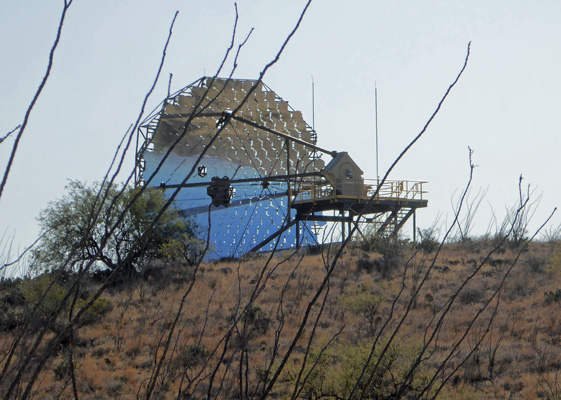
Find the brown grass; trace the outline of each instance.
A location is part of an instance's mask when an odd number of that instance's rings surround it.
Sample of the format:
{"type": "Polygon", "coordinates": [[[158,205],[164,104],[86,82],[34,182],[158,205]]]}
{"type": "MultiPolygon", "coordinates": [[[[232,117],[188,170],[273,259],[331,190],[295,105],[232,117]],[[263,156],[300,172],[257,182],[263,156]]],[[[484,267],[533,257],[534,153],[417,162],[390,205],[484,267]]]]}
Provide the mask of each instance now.
{"type": "MultiPolygon", "coordinates": [[[[270,362],[275,344],[275,331],[284,323],[278,346],[281,355],[285,352],[297,331],[307,305],[324,276],[325,270],[321,255],[303,257],[297,255],[277,266],[284,258],[276,256],[266,270],[263,279],[258,282],[266,258],[260,258],[243,262],[210,263],[203,265],[178,321],[164,365],[164,385],[155,385],[160,398],[176,398],[179,390],[198,375],[199,383],[190,389],[194,397],[206,396],[206,379],[222,352],[223,340],[234,319],[240,316],[255,289],[261,292],[253,305],[255,313],[244,327],[243,316],[235,327],[228,350],[218,369],[218,378],[225,377],[221,397],[236,396],[241,347],[247,348],[250,382],[257,382],[261,372],[270,362]],[[206,353],[197,360],[195,348],[202,348],[206,353]],[[211,364],[204,365],[209,353],[211,364]]],[[[438,399],[486,399],[490,398],[523,399],[556,398],[561,390],[561,349],[561,316],[558,303],[545,304],[544,292],[561,288],[561,265],[554,265],[561,258],[550,244],[536,243],[525,253],[501,292],[500,309],[492,329],[479,348],[450,381],[438,399]],[[544,259],[543,271],[536,272],[536,262],[531,257],[544,259]]],[[[100,321],[79,330],[73,351],[80,398],[108,398],[133,399],[145,390],[156,360],[164,354],[162,346],[188,284],[174,285],[158,290],[145,282],[134,282],[104,294],[114,305],[113,310],[100,321]]],[[[344,327],[333,349],[368,348],[381,324],[389,313],[392,299],[400,288],[403,270],[399,268],[385,279],[376,271],[368,273],[358,268],[359,260],[377,260],[381,255],[350,248],[340,261],[329,284],[329,294],[312,348],[316,352],[344,327]],[[376,298],[381,300],[376,310],[371,309],[376,298]]],[[[420,292],[413,308],[401,329],[397,341],[402,352],[413,354],[420,344],[428,322],[445,303],[482,257],[483,252],[470,252],[457,245],[446,245],[426,285],[420,292]]],[[[492,293],[515,254],[509,250],[495,257],[460,294],[443,325],[433,357],[422,368],[429,373],[463,332],[474,314],[492,293]]],[[[72,398],[69,378],[56,379],[54,369],[66,360],[67,348],[51,360],[38,381],[39,398],[72,398]]],[[[404,295],[397,303],[396,318],[400,318],[419,280],[429,264],[430,256],[417,255],[406,276],[404,295]]],[[[298,370],[320,303],[312,309],[311,318],[286,370],[298,370]]],[[[490,311],[486,311],[460,349],[460,354],[468,354],[485,328],[490,311]]],[[[277,386],[276,396],[282,398],[291,393],[289,376],[285,373],[277,386]]],[[[0,334],[0,360],[4,359],[11,336],[9,332],[0,334]]],[[[330,373],[344,370],[336,353],[330,373]]]]}

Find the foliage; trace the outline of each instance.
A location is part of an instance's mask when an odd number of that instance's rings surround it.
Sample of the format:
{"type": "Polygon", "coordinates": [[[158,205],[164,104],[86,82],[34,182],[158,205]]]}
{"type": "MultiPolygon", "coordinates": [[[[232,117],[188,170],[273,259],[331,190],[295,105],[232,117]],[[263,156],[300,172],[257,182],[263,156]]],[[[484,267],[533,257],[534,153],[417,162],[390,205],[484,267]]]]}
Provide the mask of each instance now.
{"type": "Polygon", "coordinates": [[[0,332],[10,331],[15,328],[25,323],[25,317],[22,312],[18,312],[17,308],[25,304],[25,298],[21,290],[21,285],[22,279],[18,278],[16,279],[0,279],[0,332]]]}
{"type": "MultiPolygon", "coordinates": [[[[97,298],[91,306],[85,311],[80,320],[82,324],[89,324],[95,322],[100,319],[107,314],[113,309],[113,305],[111,301],[105,298],[97,298]]],[[[76,303],[76,309],[82,309],[92,298],[88,298],[86,299],[79,299],[76,303]]]]}
{"type": "Polygon", "coordinates": [[[21,291],[21,284],[22,280],[21,278],[11,279],[3,279],[3,277],[0,281],[0,309],[7,307],[12,307],[16,306],[21,305],[26,301],[21,291]]]}
{"type": "Polygon", "coordinates": [[[511,248],[516,249],[522,246],[528,239],[529,230],[528,226],[531,219],[536,210],[541,199],[541,195],[535,200],[530,202],[531,195],[529,185],[528,188],[528,192],[524,194],[522,187],[522,177],[520,177],[519,186],[520,193],[519,196],[519,201],[509,208],[506,209],[506,216],[501,226],[497,232],[497,236],[504,236],[507,232],[509,233],[507,243],[511,248]]]}
{"type": "Polygon", "coordinates": [[[468,284],[460,293],[459,297],[460,301],[464,304],[472,304],[480,302],[484,299],[485,293],[485,289],[477,284],[468,284]]]}
{"type": "Polygon", "coordinates": [[[194,227],[188,222],[181,218],[176,210],[170,207],[157,220],[156,217],[166,203],[162,191],[155,188],[145,188],[142,195],[138,196],[138,189],[96,183],[90,186],[78,181],[70,181],[67,187],[67,194],[62,198],[49,204],[41,213],[38,219],[44,235],[39,245],[33,252],[35,267],[40,270],[79,269],[85,262],[94,261],[114,271],[120,265],[124,271],[133,271],[140,263],[162,256],[162,247],[173,241],[189,240],[188,244],[183,244],[183,253],[188,252],[189,246],[199,247],[198,240],[194,238],[194,227]],[[104,196],[108,197],[102,202],[104,196]]]}
{"type": "Polygon", "coordinates": [[[27,321],[25,320],[25,316],[20,312],[18,312],[0,307],[0,332],[8,332],[16,328],[16,327],[24,325],[27,321]]]}
{"type": "Polygon", "coordinates": [[[250,325],[252,329],[259,333],[264,334],[268,331],[272,323],[271,319],[266,312],[256,305],[251,305],[253,306],[248,307],[245,313],[246,323],[250,325]]]}
{"type": "Polygon", "coordinates": [[[544,302],[547,305],[552,303],[559,304],[561,301],[561,289],[558,288],[554,291],[548,291],[544,292],[545,299],[544,302]]]}
{"type": "MultiPolygon", "coordinates": [[[[51,274],[43,274],[33,279],[27,279],[21,283],[21,290],[28,306],[36,310],[35,313],[39,318],[48,317],[54,313],[60,306],[65,311],[69,311],[71,306],[72,298],[66,300],[65,304],[63,304],[65,296],[68,294],[67,290],[54,280],[51,274]]],[[[113,304],[108,299],[100,297],[83,314],[80,321],[83,325],[97,321],[113,309],[113,304]]],[[[74,308],[75,312],[85,306],[92,298],[79,298],[75,301],[74,308]]]]}
{"type": "Polygon", "coordinates": [[[33,279],[26,279],[22,284],[22,291],[27,304],[36,307],[37,312],[42,316],[48,316],[54,313],[60,306],[67,292],[56,282],[52,278],[51,274],[43,274],[33,279]]]}
{"type": "MultiPolygon", "coordinates": [[[[473,227],[476,215],[482,202],[486,196],[489,188],[479,188],[475,196],[471,186],[465,193],[465,197],[461,203],[452,199],[452,206],[455,214],[458,215],[458,220],[455,226],[456,230],[453,236],[453,241],[462,242],[469,241],[472,237],[471,231],[473,227]],[[460,208],[464,209],[460,213],[460,208]]],[[[470,158],[472,153],[470,149],[470,158]]]]}
{"type": "MultiPolygon", "coordinates": [[[[368,346],[341,341],[323,352],[317,348],[311,349],[309,362],[304,375],[308,377],[301,387],[299,398],[307,399],[312,398],[379,399],[393,399],[397,388],[403,383],[410,364],[416,353],[413,348],[409,348],[403,344],[391,344],[388,350],[380,360],[380,354],[376,354],[366,366],[367,360],[370,350],[368,346]],[[361,379],[360,377],[363,367],[365,371],[361,379]]],[[[414,398],[425,377],[420,368],[408,385],[405,398],[414,398]]],[[[297,374],[292,370],[288,370],[284,380],[292,384],[297,374]]]]}
{"type": "Polygon", "coordinates": [[[199,345],[192,344],[180,349],[177,361],[183,368],[188,369],[194,368],[203,364],[204,364],[205,360],[210,356],[211,352],[203,346],[199,345]]]}
{"type": "MultiPolygon", "coordinates": [[[[258,305],[252,304],[247,307],[244,311],[240,319],[246,327],[247,333],[248,336],[254,332],[258,334],[265,334],[269,329],[272,323],[272,319],[270,318],[267,312],[261,309],[258,305]]],[[[231,321],[235,320],[236,315],[234,311],[230,317],[231,321]]]]}
{"type": "Polygon", "coordinates": [[[547,258],[541,255],[537,255],[531,254],[524,261],[525,266],[530,272],[538,274],[542,274],[546,272],[547,264],[548,261],[547,258]]]}
{"type": "MultiPolygon", "coordinates": [[[[1,282],[0,287],[0,332],[7,332],[26,324],[40,324],[60,310],[64,312],[69,312],[73,301],[74,303],[74,314],[83,308],[90,301],[92,297],[85,297],[83,293],[79,293],[79,297],[74,301],[72,296],[67,296],[68,292],[49,272],[32,278],[19,279],[1,282]]],[[[90,324],[99,320],[113,309],[112,301],[99,296],[82,315],[79,321],[80,325],[90,324]]]]}
{"type": "Polygon", "coordinates": [[[440,243],[437,237],[437,233],[435,228],[430,228],[426,229],[418,229],[419,239],[420,239],[417,244],[417,248],[423,252],[427,254],[432,253],[438,249],[440,243]]]}
{"type": "Polygon", "coordinates": [[[379,288],[378,289],[372,285],[363,284],[359,286],[354,290],[342,295],[340,300],[343,307],[349,310],[352,314],[363,317],[368,322],[367,333],[371,335],[374,331],[375,324],[380,318],[379,311],[384,300],[384,298],[379,288]]]}
{"type": "MultiPolygon", "coordinates": [[[[344,255],[331,280],[331,290],[308,353],[307,345],[313,330],[313,321],[306,326],[306,338],[298,342],[279,379],[267,398],[291,398],[301,368],[307,355],[296,398],[338,398],[348,398],[371,349],[375,347],[373,356],[352,398],[392,398],[403,383],[405,391],[399,398],[432,398],[434,387],[422,396],[417,396],[472,318],[472,310],[478,310],[502,277],[500,272],[518,256],[509,250],[502,257],[502,266],[488,265],[480,279],[465,286],[451,310],[452,318],[442,324],[437,344],[428,351],[410,379],[406,375],[418,355],[428,322],[432,316],[450,296],[454,282],[462,283],[479,256],[458,250],[458,243],[444,244],[439,264],[451,267],[435,269],[428,287],[416,297],[432,301],[435,307],[413,307],[383,358],[379,359],[393,332],[391,326],[383,328],[403,279],[403,267],[383,281],[374,274],[354,274],[356,254],[344,255]],[[474,287],[482,290],[477,301],[471,301],[474,287]],[[374,321],[373,330],[369,328],[369,318],[374,321]],[[384,299],[376,311],[376,301],[384,299]]],[[[210,398],[259,398],[264,381],[268,383],[277,369],[304,312],[302,296],[295,276],[304,271],[295,268],[300,259],[293,258],[282,264],[256,301],[246,306],[252,285],[248,282],[260,272],[262,264],[256,261],[203,264],[178,323],[180,327],[163,364],[165,374],[160,398],[169,398],[182,382],[182,398],[208,398],[210,375],[217,369],[226,390],[215,383],[210,398]],[[247,392],[239,389],[239,382],[248,387],[247,392]],[[216,349],[222,339],[225,345],[216,349]]],[[[505,287],[497,322],[475,351],[449,380],[436,399],[537,398],[536,370],[555,385],[552,373],[558,370],[561,327],[554,303],[544,305],[544,291],[556,291],[560,280],[546,280],[521,268],[505,287]],[[512,300],[507,300],[519,282],[529,288],[512,300]],[[513,382],[525,382],[524,388],[515,390],[513,382]]],[[[86,327],[74,330],[72,345],[74,370],[78,381],[86,382],[86,386],[78,385],[79,398],[86,397],[93,389],[100,398],[135,398],[153,372],[155,355],[162,352],[162,335],[169,334],[178,300],[193,281],[167,286],[163,292],[153,290],[162,283],[158,277],[143,282],[143,292],[135,285],[127,285],[106,295],[111,301],[114,310],[86,327]],[[119,396],[112,396],[114,381],[126,377],[119,396]]],[[[70,378],[68,337],[64,339],[39,377],[38,389],[56,393],[70,378]]],[[[469,335],[468,340],[453,357],[452,369],[476,346],[486,328],[487,321],[481,321],[469,335]]],[[[310,278],[306,287],[316,287],[323,271],[322,256],[308,256],[302,264],[310,278]]],[[[80,283],[78,305],[87,300],[100,283],[92,277],[85,277],[80,283]]],[[[401,317],[407,305],[406,293],[411,285],[412,273],[410,268],[402,298],[396,301],[394,314],[401,317]]],[[[63,328],[69,312],[66,307],[49,330],[44,343],[63,328]]],[[[68,288],[76,274],[69,274],[67,278],[57,273],[47,275],[62,288],[68,288]]],[[[21,329],[6,329],[0,333],[1,338],[19,338],[21,329]]],[[[534,242],[527,255],[540,255],[548,246],[534,242]]],[[[40,323],[33,325],[28,316],[28,329],[39,330],[46,318],[33,318],[40,323]]],[[[24,286],[7,282],[0,286],[10,290],[24,286]]],[[[20,316],[27,306],[15,306],[20,316]]],[[[445,377],[440,373],[435,384],[440,385],[445,377]]],[[[82,318],[74,327],[84,326],[82,318]]],[[[395,318],[389,323],[395,325],[400,321],[395,318]]],[[[0,391],[12,381],[7,379],[0,391]]],[[[5,323],[19,323],[12,318],[5,323]]],[[[418,254],[418,262],[426,256],[418,254]]]]}
{"type": "Polygon", "coordinates": [[[60,361],[53,370],[53,375],[54,373],[55,380],[61,381],[70,377],[71,372],[71,368],[67,361],[60,361]]]}
{"type": "Polygon", "coordinates": [[[384,278],[387,278],[390,273],[398,268],[403,263],[406,249],[406,242],[398,239],[397,237],[392,236],[388,237],[378,236],[371,236],[360,242],[360,247],[365,251],[370,252],[374,251],[382,255],[382,259],[375,262],[376,270],[381,273],[384,278]]]}
{"type": "Polygon", "coordinates": [[[559,248],[555,248],[549,258],[546,268],[546,272],[553,277],[557,277],[561,275],[561,249],[559,248]]]}
{"type": "Polygon", "coordinates": [[[161,252],[163,256],[169,259],[179,261],[186,262],[188,266],[195,266],[200,259],[204,256],[205,248],[205,243],[190,233],[183,233],[177,238],[171,238],[161,246],[161,252]]]}

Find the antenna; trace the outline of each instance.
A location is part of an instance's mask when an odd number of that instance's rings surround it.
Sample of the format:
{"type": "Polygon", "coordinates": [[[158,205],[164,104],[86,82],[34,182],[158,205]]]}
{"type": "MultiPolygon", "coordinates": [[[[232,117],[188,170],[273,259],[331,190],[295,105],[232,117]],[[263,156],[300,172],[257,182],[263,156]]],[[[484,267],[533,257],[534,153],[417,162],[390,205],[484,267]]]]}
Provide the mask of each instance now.
{"type": "Polygon", "coordinates": [[[375,83],[375,123],[376,143],[376,172],[378,183],[379,181],[379,154],[378,135],[378,121],[377,100],[377,90],[376,81],[375,83]]]}
{"type": "Polygon", "coordinates": [[[312,82],[312,128],[315,132],[315,87],[314,85],[313,74],[311,78],[312,82]]]}

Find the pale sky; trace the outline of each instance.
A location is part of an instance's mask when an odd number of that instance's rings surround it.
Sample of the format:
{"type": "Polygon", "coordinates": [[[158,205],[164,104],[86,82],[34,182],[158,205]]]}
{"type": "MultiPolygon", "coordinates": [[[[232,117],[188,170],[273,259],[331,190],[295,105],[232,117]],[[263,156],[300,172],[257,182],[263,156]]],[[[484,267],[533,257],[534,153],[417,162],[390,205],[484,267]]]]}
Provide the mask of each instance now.
{"type": "MultiPolygon", "coordinates": [[[[378,87],[378,111],[381,176],[401,150],[422,128],[462,66],[469,40],[472,44],[468,68],[422,140],[404,159],[389,179],[427,180],[429,207],[418,212],[418,226],[427,228],[441,215],[440,222],[452,219],[451,197],[458,194],[468,179],[467,147],[474,149],[475,175],[473,189],[489,188],[477,218],[475,234],[485,233],[492,208],[499,218],[517,199],[519,174],[543,197],[532,226],[538,226],[561,199],[561,186],[557,182],[561,132],[561,1],[517,1],[366,1],[314,0],[300,28],[279,61],[264,78],[264,82],[312,122],[311,79],[315,82],[315,125],[321,147],[349,152],[368,178],[376,178],[374,112],[374,86],[378,87]]],[[[48,202],[62,196],[68,178],[92,182],[102,177],[123,134],[134,121],[156,71],[174,12],[180,10],[162,76],[146,111],[150,111],[166,96],[169,73],[173,73],[172,92],[205,75],[214,74],[230,41],[235,14],[234,1],[124,0],[73,1],[66,22],[50,79],[32,114],[0,204],[0,238],[13,237],[15,246],[24,247],[33,241],[39,230],[35,218],[48,202]]],[[[20,123],[44,73],[62,7],[62,0],[27,0],[0,3],[0,137],[20,123]]],[[[238,44],[252,28],[256,28],[241,53],[235,78],[255,79],[263,66],[273,58],[306,3],[302,0],[239,0],[238,44]]],[[[2,172],[14,139],[9,139],[0,145],[2,172]]],[[[558,215],[551,224],[556,227],[561,221],[558,215]]],[[[134,167],[131,156],[127,168],[134,167]]]]}

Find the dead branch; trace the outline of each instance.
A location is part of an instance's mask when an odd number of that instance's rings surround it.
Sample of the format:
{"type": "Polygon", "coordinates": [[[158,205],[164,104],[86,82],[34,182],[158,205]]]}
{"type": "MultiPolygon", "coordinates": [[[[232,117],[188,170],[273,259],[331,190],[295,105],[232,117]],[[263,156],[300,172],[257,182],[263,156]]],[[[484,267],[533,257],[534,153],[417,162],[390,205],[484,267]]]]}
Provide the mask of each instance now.
{"type": "Polygon", "coordinates": [[[65,0],[56,36],[55,41],[50,51],[47,70],[41,82],[37,91],[27,109],[22,123],[14,142],[7,166],[6,166],[0,186],[0,200],[5,186],[21,139],[25,131],[32,111],[47,82],[51,72],[54,60],[54,56],[60,40],[63,26],[68,10],[71,5],[73,0],[65,0]]]}
{"type": "Polygon", "coordinates": [[[0,137],[0,144],[9,137],[13,133],[21,127],[21,125],[18,125],[12,130],[7,133],[4,137],[0,137]]]}
{"type": "MultiPolygon", "coordinates": [[[[293,339],[278,368],[261,398],[264,399],[268,394],[276,382],[303,333],[312,309],[325,288],[344,249],[349,242],[352,236],[357,231],[355,226],[340,247],[335,255],[327,272],[325,277],[311,300],[308,304],[298,330],[293,339]]],[[[380,188],[387,179],[391,172],[407,152],[422,136],[426,131],[428,127],[437,114],[448,95],[458,81],[466,67],[468,62],[471,42],[470,42],[464,64],[460,72],[454,81],[449,87],[433,113],[421,131],[406,147],[395,160],[387,171],[371,198],[371,202],[378,195],[380,188]]]]}

